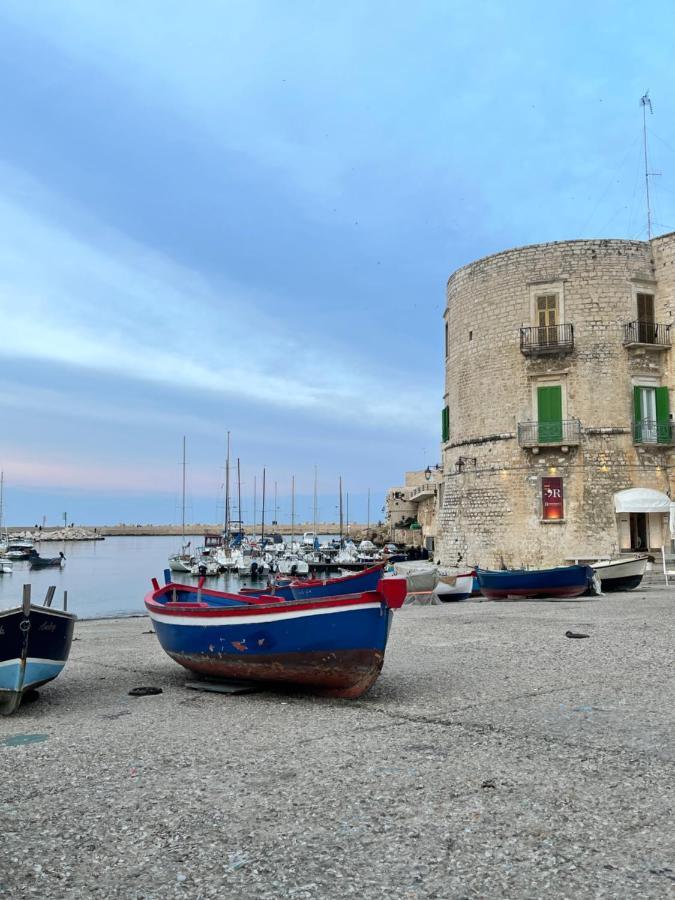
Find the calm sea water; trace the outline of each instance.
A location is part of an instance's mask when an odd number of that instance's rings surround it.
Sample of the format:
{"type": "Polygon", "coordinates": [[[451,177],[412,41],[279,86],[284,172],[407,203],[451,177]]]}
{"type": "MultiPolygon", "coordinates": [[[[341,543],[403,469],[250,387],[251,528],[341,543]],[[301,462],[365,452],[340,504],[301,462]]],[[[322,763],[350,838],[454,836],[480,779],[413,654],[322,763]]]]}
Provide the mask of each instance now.
{"type": "MultiPolygon", "coordinates": [[[[109,537],[102,541],[57,543],[47,541],[36,547],[42,557],[55,557],[61,549],[66,557],[66,565],[62,569],[30,570],[27,562],[15,561],[12,575],[0,575],[0,609],[20,605],[23,583],[31,583],[34,602],[42,602],[49,586],[55,584],[57,589],[52,606],[62,608],[63,590],[68,590],[68,608],[82,618],[96,618],[144,614],[143,596],[151,589],[150,579],[154,576],[162,583],[168,556],[179,551],[181,539],[175,536],[109,537]]],[[[218,578],[208,578],[208,585],[223,590],[236,591],[241,583],[251,584],[241,580],[234,574],[228,573],[218,578]]],[[[173,575],[177,581],[196,584],[198,578],[182,573],[173,575]]],[[[201,543],[198,537],[191,537],[194,546],[201,543]]]]}

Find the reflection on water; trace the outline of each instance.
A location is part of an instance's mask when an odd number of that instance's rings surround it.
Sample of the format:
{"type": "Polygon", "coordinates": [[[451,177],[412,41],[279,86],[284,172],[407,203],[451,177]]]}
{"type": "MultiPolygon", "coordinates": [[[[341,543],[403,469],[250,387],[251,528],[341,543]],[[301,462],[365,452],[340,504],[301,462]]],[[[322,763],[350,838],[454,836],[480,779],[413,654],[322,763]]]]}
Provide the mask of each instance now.
{"type": "MultiPolygon", "coordinates": [[[[68,590],[68,609],[82,618],[93,618],[140,614],[145,612],[143,597],[151,588],[150,578],[157,577],[161,584],[169,555],[180,550],[180,536],[131,537],[109,537],[102,541],[57,543],[45,542],[36,546],[41,555],[47,557],[56,556],[61,549],[66,557],[66,565],[61,569],[30,570],[28,562],[15,560],[12,575],[0,575],[0,610],[21,604],[22,584],[31,583],[33,602],[42,603],[49,585],[56,585],[57,589],[52,606],[62,608],[64,590],[68,590]]],[[[240,584],[252,582],[240,580],[237,575],[228,573],[218,578],[208,578],[208,585],[222,590],[236,591],[240,584]]],[[[179,582],[196,583],[198,578],[182,573],[175,573],[173,577],[179,582]]],[[[192,538],[193,545],[202,543],[199,538],[192,538]]]]}

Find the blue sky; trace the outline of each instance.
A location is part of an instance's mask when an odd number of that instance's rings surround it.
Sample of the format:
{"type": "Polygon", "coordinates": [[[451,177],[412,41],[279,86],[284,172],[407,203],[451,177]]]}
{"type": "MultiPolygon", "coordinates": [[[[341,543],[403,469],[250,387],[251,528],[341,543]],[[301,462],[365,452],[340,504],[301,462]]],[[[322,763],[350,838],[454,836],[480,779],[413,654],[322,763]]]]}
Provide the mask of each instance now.
{"type": "Polygon", "coordinates": [[[656,233],[675,229],[675,130],[672,41],[675,14],[666,2],[628,9],[624,4],[447,2],[196,2],[8,2],[0,10],[1,143],[0,148],[0,312],[0,464],[6,475],[6,515],[11,522],[57,521],[64,510],[77,522],[176,521],[182,436],[188,435],[190,517],[211,521],[218,515],[227,429],[242,465],[245,514],[251,518],[253,477],[277,481],[283,516],[295,473],[300,511],[310,514],[314,465],[319,465],[320,515],[334,514],[339,474],[350,492],[352,516],[365,519],[367,489],[372,489],[371,516],[377,519],[387,487],[401,482],[403,471],[438,461],[442,396],[442,319],[445,282],[453,269],[485,254],[527,243],[581,237],[646,237],[639,97],[649,88],[655,109],[649,125],[656,233]]]}

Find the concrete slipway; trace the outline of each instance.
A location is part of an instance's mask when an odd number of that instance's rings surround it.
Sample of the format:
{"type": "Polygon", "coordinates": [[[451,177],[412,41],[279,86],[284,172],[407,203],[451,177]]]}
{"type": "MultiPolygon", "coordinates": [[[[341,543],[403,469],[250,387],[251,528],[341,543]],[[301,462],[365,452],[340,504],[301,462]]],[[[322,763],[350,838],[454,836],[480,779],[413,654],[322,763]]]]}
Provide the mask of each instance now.
{"type": "Polygon", "coordinates": [[[369,695],[356,703],[269,692],[231,697],[185,690],[186,673],[164,655],[143,618],[79,623],[71,660],[62,676],[12,718],[0,720],[0,896],[53,898],[409,898],[672,897],[675,893],[675,861],[672,816],[674,741],[674,590],[652,586],[642,591],[577,602],[474,603],[406,609],[397,614],[382,676],[369,695]],[[127,690],[146,683],[163,687],[162,695],[132,699],[127,690]],[[565,638],[569,629],[590,635],[586,640],[565,638]]]}

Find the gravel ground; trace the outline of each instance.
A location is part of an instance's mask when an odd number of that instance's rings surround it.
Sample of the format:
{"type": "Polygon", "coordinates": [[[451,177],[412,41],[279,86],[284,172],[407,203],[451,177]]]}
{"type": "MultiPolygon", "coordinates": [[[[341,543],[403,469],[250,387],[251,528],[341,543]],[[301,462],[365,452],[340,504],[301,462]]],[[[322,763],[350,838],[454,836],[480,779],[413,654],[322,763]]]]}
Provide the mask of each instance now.
{"type": "Polygon", "coordinates": [[[0,896],[55,898],[365,898],[658,898],[675,896],[675,862],[672,814],[674,741],[673,618],[675,591],[653,586],[641,591],[576,602],[477,602],[405,609],[396,614],[383,674],[369,694],[357,702],[269,692],[231,696],[190,691],[183,687],[188,674],[164,655],[144,618],[78,623],[71,659],[64,673],[14,716],[0,721],[0,896]],[[127,691],[137,685],[161,685],[163,694],[135,699],[127,691]],[[565,638],[569,629],[590,635],[586,641],[565,638]]]}

